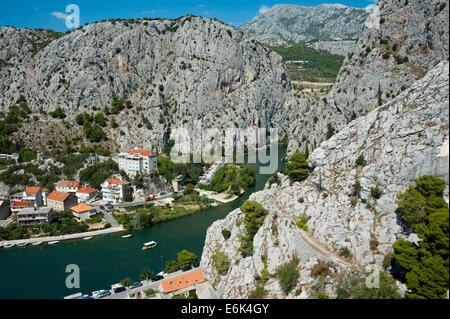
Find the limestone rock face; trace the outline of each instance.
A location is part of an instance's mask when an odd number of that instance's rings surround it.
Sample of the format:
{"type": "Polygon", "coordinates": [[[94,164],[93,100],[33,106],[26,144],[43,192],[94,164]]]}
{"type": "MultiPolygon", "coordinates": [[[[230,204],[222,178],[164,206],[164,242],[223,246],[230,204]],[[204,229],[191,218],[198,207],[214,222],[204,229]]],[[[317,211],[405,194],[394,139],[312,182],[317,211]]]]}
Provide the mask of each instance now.
{"type": "Polygon", "coordinates": [[[131,111],[124,110],[116,118],[121,130],[110,131],[108,135],[118,149],[124,149],[136,145],[160,150],[170,135],[171,128],[184,124],[191,128],[194,120],[202,120],[204,128],[245,127],[253,125],[263,127],[276,126],[282,131],[287,129],[285,118],[289,111],[284,107],[290,95],[291,87],[285,68],[279,55],[258,44],[255,40],[234,28],[213,20],[187,16],[174,20],[111,21],[87,25],[69,34],[52,37],[41,31],[4,27],[0,29],[0,110],[5,111],[23,95],[34,113],[40,110],[48,112],[60,107],[66,111],[68,121],[72,120],[77,113],[102,111],[105,106],[110,106],[114,98],[131,101],[135,108],[131,111]],[[147,119],[153,129],[141,125],[143,117],[147,119]]]}
{"type": "MultiPolygon", "coordinates": [[[[392,251],[392,244],[399,238],[408,238],[396,217],[397,200],[396,195],[406,189],[418,177],[424,174],[436,175],[449,183],[448,144],[449,114],[449,61],[443,61],[422,78],[391,101],[344,126],[341,131],[322,144],[310,154],[309,163],[314,169],[312,174],[303,182],[290,183],[287,177],[280,174],[281,185],[266,186],[265,190],[251,195],[250,199],[260,202],[269,212],[253,241],[255,250],[253,256],[242,259],[238,249],[240,245],[239,236],[244,233],[243,213],[236,209],[223,220],[215,222],[208,230],[201,264],[207,277],[214,283],[223,298],[244,298],[256,287],[255,275],[260,275],[264,267],[261,256],[267,258],[267,269],[272,275],[278,266],[297,257],[299,261],[300,279],[288,296],[284,296],[276,280],[272,277],[265,285],[270,297],[306,298],[311,296],[311,288],[315,281],[310,270],[320,259],[331,263],[337,270],[362,269],[371,265],[381,265],[385,256],[392,251]],[[219,275],[211,257],[219,251],[226,253],[232,262],[226,275],[219,275]],[[301,214],[308,217],[308,232],[301,231],[295,224],[301,214]],[[344,247],[351,251],[352,260],[343,260],[337,253],[344,247]],[[376,186],[383,192],[379,199],[371,198],[371,190],[376,186]],[[360,198],[354,195],[353,186],[357,180],[361,186],[360,198]],[[228,229],[233,233],[228,240],[224,240],[221,229],[228,229]],[[360,155],[364,155],[365,166],[356,166],[355,161],[360,155]],[[301,287],[303,292],[296,296],[295,292],[301,287]]],[[[328,286],[328,290],[332,293],[332,286],[328,286]]]]}
{"type": "Polygon", "coordinates": [[[315,39],[325,40],[340,39],[349,39],[356,38],[360,31],[369,13],[366,9],[349,7],[337,4],[325,4],[313,7],[293,5],[279,4],[245,24],[238,28],[244,31],[256,35],[276,35],[288,40],[295,42],[302,42],[315,39]]]}
{"type": "Polygon", "coordinates": [[[310,151],[315,141],[317,146],[325,137],[329,123],[337,132],[350,121],[387,102],[398,96],[415,82],[422,77],[442,60],[448,60],[449,55],[448,51],[449,43],[448,31],[449,27],[449,1],[434,0],[430,1],[411,0],[405,2],[401,1],[381,0],[373,8],[354,46],[347,55],[334,86],[326,97],[309,104],[309,108],[300,108],[297,116],[298,120],[292,123],[289,130],[290,141],[289,146],[289,154],[299,148],[303,151],[308,143],[310,151]],[[302,136],[307,136],[309,140],[304,140],[302,136]]]}

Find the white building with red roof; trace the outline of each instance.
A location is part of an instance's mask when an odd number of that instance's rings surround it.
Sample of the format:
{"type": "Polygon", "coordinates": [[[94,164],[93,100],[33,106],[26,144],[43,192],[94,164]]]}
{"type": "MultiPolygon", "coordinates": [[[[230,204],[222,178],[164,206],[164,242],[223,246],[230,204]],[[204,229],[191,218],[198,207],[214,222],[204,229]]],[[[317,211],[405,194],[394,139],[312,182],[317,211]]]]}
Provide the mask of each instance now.
{"type": "Polygon", "coordinates": [[[126,152],[117,154],[115,158],[119,165],[119,169],[123,169],[128,175],[133,176],[139,173],[145,173],[149,174],[154,171],[157,171],[157,154],[148,150],[143,150],[133,149],[126,152]]]}
{"type": "Polygon", "coordinates": [[[21,202],[23,205],[23,202],[30,202],[34,205],[35,203],[38,207],[43,205],[44,204],[43,199],[43,189],[40,187],[28,187],[22,192],[21,192],[11,195],[10,199],[11,207],[15,204],[13,203],[21,202]]]}
{"type": "Polygon", "coordinates": [[[96,189],[89,187],[81,187],[76,193],[76,197],[78,198],[78,202],[81,203],[86,203],[93,199],[98,193],[97,189],[96,189]]]}
{"type": "Polygon", "coordinates": [[[80,187],[81,186],[81,182],[79,181],[58,181],[55,187],[55,190],[59,192],[72,193],[76,193],[80,187]]]}
{"type": "Polygon", "coordinates": [[[103,200],[112,203],[119,203],[124,201],[127,194],[129,190],[128,190],[130,183],[117,179],[110,178],[105,180],[101,185],[101,191],[103,196],[103,200]]]}
{"type": "Polygon", "coordinates": [[[34,207],[34,203],[31,201],[15,201],[15,202],[11,204],[11,212],[14,214],[16,214],[21,211],[27,208],[31,208],[34,207]]]}

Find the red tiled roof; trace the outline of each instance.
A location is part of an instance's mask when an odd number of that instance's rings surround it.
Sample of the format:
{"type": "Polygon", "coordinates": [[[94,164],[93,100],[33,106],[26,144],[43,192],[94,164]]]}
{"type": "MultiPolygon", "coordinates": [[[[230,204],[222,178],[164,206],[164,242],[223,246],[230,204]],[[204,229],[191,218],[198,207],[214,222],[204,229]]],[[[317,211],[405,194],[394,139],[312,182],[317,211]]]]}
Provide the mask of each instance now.
{"type": "Polygon", "coordinates": [[[63,201],[64,201],[71,195],[68,193],[60,192],[56,191],[52,191],[47,197],[48,200],[63,201]]]}
{"type": "Polygon", "coordinates": [[[25,190],[26,193],[29,194],[36,194],[42,189],[39,187],[27,187],[25,190]]]}
{"type": "Polygon", "coordinates": [[[80,204],[80,205],[75,206],[71,208],[71,210],[77,213],[81,213],[89,211],[93,209],[94,209],[94,207],[89,205],[84,204],[80,204]]]}
{"type": "Polygon", "coordinates": [[[92,193],[97,192],[97,190],[93,188],[89,187],[83,187],[79,189],[78,189],[77,193],[85,193],[89,194],[92,193]]]}
{"type": "Polygon", "coordinates": [[[148,150],[138,150],[134,149],[132,150],[131,150],[129,154],[132,155],[138,155],[138,154],[142,156],[157,156],[157,154],[148,150]]]}
{"type": "Polygon", "coordinates": [[[104,181],[109,183],[110,184],[119,185],[123,185],[127,182],[117,179],[107,179],[104,181]]]}
{"type": "Polygon", "coordinates": [[[162,281],[161,284],[164,293],[168,293],[186,288],[205,281],[206,280],[202,270],[200,269],[195,271],[172,278],[162,281]]]}
{"type": "Polygon", "coordinates": [[[30,201],[20,201],[18,202],[14,202],[12,205],[12,207],[29,207],[32,202],[30,201]]]}
{"type": "Polygon", "coordinates": [[[57,182],[56,187],[78,187],[76,188],[80,187],[80,181],[58,181],[58,184],[57,182]]]}

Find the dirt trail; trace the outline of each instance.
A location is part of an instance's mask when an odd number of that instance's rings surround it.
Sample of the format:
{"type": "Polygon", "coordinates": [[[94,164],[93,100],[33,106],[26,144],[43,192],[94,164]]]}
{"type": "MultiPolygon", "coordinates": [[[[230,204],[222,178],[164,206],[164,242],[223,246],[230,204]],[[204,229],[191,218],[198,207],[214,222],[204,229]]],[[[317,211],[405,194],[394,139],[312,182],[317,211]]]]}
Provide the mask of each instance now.
{"type": "MultiPolygon", "coordinates": [[[[296,229],[303,241],[310,246],[310,248],[317,252],[320,255],[325,258],[346,268],[353,268],[359,266],[355,263],[343,259],[334,252],[332,251],[322,243],[313,237],[307,232],[303,230],[296,227],[296,229]]],[[[284,208],[281,207],[278,198],[280,198],[280,191],[278,191],[274,202],[277,210],[281,212],[284,216],[292,221],[296,226],[297,221],[294,217],[287,213],[284,208]]]]}

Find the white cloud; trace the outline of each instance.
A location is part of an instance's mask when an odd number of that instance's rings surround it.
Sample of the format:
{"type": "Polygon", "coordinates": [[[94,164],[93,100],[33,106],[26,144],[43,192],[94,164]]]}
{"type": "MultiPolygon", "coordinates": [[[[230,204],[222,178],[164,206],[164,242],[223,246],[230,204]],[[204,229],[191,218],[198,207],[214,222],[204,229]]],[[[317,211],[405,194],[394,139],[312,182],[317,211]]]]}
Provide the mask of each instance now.
{"type": "Polygon", "coordinates": [[[56,18],[66,20],[66,19],[69,15],[64,13],[58,12],[53,12],[50,14],[56,17],[56,18]]]}
{"type": "Polygon", "coordinates": [[[270,9],[269,7],[265,5],[261,5],[260,10],[259,8],[259,13],[262,14],[263,14],[270,10],[270,9]]]}
{"type": "Polygon", "coordinates": [[[141,15],[150,15],[155,14],[158,12],[155,10],[146,10],[144,11],[143,12],[142,10],[141,15]]]}

